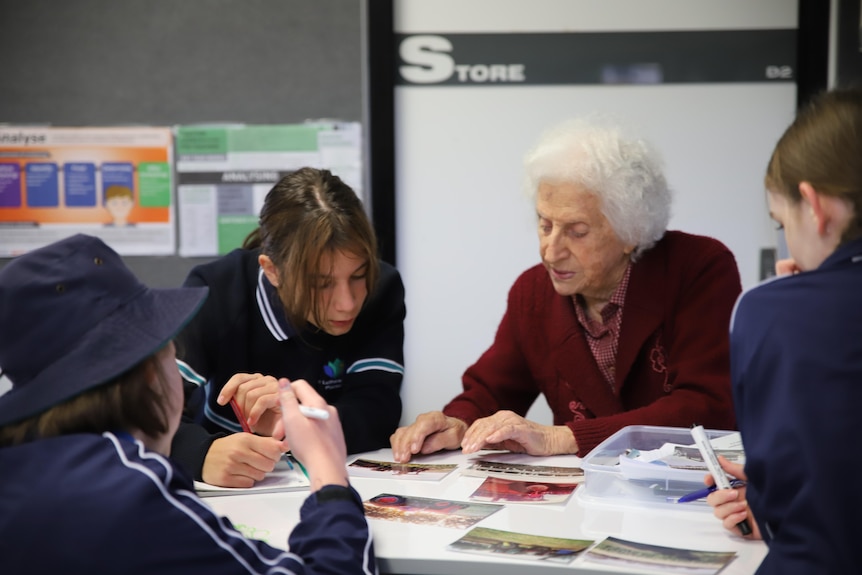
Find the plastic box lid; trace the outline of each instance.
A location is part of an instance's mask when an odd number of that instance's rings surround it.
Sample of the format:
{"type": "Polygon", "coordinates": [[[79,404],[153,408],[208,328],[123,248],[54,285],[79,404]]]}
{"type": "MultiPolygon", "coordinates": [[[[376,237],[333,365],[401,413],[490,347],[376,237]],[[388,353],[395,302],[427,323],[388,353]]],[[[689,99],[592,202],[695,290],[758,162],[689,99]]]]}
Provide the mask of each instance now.
{"type": "MultiPolygon", "coordinates": [[[[709,506],[702,500],[677,505],[677,499],[683,495],[706,487],[703,480],[707,472],[688,428],[634,425],[619,430],[593,449],[583,460],[584,482],[578,489],[580,500],[586,504],[667,506],[672,504],[675,509],[701,510],[709,506]],[[658,461],[648,461],[655,457],[658,461]]],[[[744,462],[744,454],[741,447],[716,451],[732,460],[744,462]]],[[[731,435],[738,432],[725,430],[705,430],[710,440],[731,435]]]]}

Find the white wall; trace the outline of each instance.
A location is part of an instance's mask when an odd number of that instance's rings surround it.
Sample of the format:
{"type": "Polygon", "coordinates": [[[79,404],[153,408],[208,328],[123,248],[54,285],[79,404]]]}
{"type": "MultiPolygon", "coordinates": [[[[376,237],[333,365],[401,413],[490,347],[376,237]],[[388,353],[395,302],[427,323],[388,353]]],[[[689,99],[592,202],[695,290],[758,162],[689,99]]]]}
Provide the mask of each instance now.
{"type": "Polygon", "coordinates": [[[395,30],[400,33],[459,32],[596,31],[703,29],[762,29],[795,27],[797,23],[798,0],[669,0],[539,0],[395,0],[395,30]]]}
{"type": "MultiPolygon", "coordinates": [[[[766,161],[778,136],[794,117],[795,87],[792,83],[631,85],[627,86],[400,86],[396,88],[396,155],[398,264],[407,288],[404,402],[403,424],[422,412],[440,408],[460,390],[460,374],[490,345],[505,306],[507,290],[520,272],[539,261],[533,209],[521,192],[522,158],[545,128],[567,118],[587,112],[609,112],[628,120],[661,149],[675,200],[671,228],[717,237],[729,246],[737,258],[745,287],[757,282],[759,249],[776,245],[775,233],[768,221],[762,183],[766,161]]],[[[639,0],[592,2],[581,0],[437,0],[433,2],[402,0],[395,3],[396,33],[615,30],[796,27],[797,2],[789,0],[639,0]]],[[[529,416],[550,423],[548,407],[540,399],[529,416]]]]}

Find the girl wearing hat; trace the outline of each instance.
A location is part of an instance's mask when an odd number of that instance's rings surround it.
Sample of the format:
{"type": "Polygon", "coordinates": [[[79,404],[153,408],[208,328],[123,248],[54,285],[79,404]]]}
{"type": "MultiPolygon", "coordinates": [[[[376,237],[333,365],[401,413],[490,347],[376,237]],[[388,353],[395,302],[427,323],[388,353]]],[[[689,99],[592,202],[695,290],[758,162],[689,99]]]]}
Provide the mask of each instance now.
{"type": "Polygon", "coordinates": [[[281,437],[277,377],[306,381],[339,412],[349,454],[386,447],[401,417],[400,387],[403,375],[404,288],[397,270],[378,259],[375,234],[360,201],[352,189],[326,170],[303,168],[282,178],[267,194],[260,213],[259,226],[238,249],[213,262],[193,268],[184,285],[209,287],[210,294],[201,311],[178,336],[179,369],[187,381],[186,414],[173,443],[173,454],[196,479],[227,487],[248,487],[271,471],[285,449],[281,437]]]}
{"type": "Polygon", "coordinates": [[[359,495],[349,486],[344,465],[346,451],[337,413],[306,382],[280,383],[281,428],[295,455],[308,469],[312,492],[304,504],[299,524],[289,537],[290,553],[244,537],[225,519],[217,516],[195,494],[192,480],[168,456],[172,437],[179,426],[184,396],[172,339],[197,311],[206,296],[207,288],[148,289],[126,268],[119,256],[98,238],[77,235],[18,257],[0,271],[0,367],[13,385],[0,399],[0,559],[4,573],[130,574],[243,573],[375,573],[373,548],[359,495]],[[328,420],[307,419],[299,411],[299,403],[329,411],[328,420]]]}

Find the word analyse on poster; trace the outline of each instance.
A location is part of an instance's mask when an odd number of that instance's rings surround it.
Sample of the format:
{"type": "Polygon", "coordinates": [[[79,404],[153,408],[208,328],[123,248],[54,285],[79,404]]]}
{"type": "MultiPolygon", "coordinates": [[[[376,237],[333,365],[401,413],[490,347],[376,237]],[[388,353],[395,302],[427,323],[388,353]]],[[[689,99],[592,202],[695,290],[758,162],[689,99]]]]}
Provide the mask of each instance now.
{"type": "Polygon", "coordinates": [[[0,144],[29,145],[38,145],[46,143],[46,135],[43,133],[30,134],[19,131],[17,132],[12,131],[0,133],[0,144]]]}

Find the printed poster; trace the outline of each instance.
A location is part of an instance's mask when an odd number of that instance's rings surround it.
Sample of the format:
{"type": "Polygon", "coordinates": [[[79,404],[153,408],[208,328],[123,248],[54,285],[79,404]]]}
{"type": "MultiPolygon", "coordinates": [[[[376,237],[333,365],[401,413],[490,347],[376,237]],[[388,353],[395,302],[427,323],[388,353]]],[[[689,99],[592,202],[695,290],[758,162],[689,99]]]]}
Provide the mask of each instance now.
{"type": "Polygon", "coordinates": [[[58,127],[0,126],[0,257],[13,257],[76,233],[85,233],[100,237],[121,255],[162,255],[174,253],[176,248],[172,204],[172,130],[166,127],[58,127]]]}
{"type": "Polygon", "coordinates": [[[219,256],[241,246],[246,236],[257,227],[259,213],[266,195],[279,179],[297,169],[306,166],[329,169],[362,196],[361,145],[361,124],[324,121],[285,125],[218,125],[178,126],[176,132],[179,228],[179,256],[219,256]]]}

